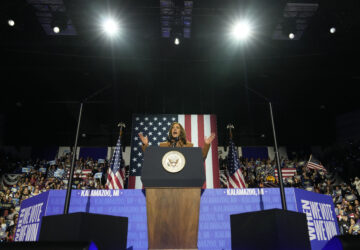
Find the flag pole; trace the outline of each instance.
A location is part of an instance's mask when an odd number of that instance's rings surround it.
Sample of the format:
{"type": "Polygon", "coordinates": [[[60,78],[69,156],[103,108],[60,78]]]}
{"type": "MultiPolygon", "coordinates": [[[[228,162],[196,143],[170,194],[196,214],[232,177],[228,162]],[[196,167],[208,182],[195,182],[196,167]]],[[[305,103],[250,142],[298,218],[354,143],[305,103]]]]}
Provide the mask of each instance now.
{"type": "Polygon", "coordinates": [[[230,123],[227,125],[227,129],[229,130],[229,135],[231,141],[233,139],[233,135],[232,130],[234,129],[234,125],[230,123]]]}
{"type": "Polygon", "coordinates": [[[119,122],[117,126],[120,128],[120,133],[119,131],[120,138],[122,138],[123,130],[126,126],[125,123],[121,122],[119,122]]]}

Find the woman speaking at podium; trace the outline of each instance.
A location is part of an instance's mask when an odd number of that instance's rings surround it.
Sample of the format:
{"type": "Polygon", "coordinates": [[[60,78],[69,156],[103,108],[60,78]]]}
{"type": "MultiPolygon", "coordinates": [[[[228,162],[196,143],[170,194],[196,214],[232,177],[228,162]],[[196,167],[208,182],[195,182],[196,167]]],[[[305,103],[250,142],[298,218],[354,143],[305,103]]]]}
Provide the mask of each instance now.
{"type": "MultiPolygon", "coordinates": [[[[193,143],[190,142],[186,140],[186,133],[183,127],[180,123],[176,122],[173,122],[170,127],[167,141],[163,142],[162,142],[158,145],[161,147],[193,147],[193,143]]],[[[212,141],[213,141],[215,137],[215,133],[212,133],[209,137],[205,137],[204,140],[204,146],[202,149],[202,154],[204,159],[205,159],[207,155],[212,141]]],[[[144,134],[140,133],[138,134],[143,144],[142,148],[144,152],[145,150],[149,144],[148,137],[143,135],[144,134]]]]}

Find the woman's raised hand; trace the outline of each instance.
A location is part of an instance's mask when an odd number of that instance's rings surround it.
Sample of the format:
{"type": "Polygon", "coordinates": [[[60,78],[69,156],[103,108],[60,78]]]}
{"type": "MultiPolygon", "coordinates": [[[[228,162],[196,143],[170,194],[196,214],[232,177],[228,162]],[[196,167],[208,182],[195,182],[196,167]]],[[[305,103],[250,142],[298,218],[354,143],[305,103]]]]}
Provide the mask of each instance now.
{"type": "Polygon", "coordinates": [[[211,143],[215,138],[215,133],[210,133],[212,134],[208,137],[205,137],[205,143],[207,144],[211,144],[211,143]]]}
{"type": "Polygon", "coordinates": [[[147,145],[149,141],[148,142],[148,137],[143,135],[141,132],[138,134],[140,139],[144,145],[147,145]]]}

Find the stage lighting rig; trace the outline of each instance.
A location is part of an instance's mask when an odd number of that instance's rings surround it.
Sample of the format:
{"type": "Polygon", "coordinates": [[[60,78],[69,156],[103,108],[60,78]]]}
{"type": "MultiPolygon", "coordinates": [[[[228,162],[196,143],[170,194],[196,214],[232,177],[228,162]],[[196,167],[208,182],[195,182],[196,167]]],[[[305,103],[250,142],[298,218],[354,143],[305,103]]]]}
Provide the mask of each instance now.
{"type": "Polygon", "coordinates": [[[20,30],[22,31],[25,25],[28,12],[29,12],[29,6],[25,3],[23,1],[17,0],[13,0],[11,1],[3,1],[1,5],[0,12],[1,21],[2,25],[1,26],[5,25],[10,29],[16,30],[20,30]]]}
{"type": "Polygon", "coordinates": [[[296,19],[294,18],[288,18],[284,20],[282,24],[282,33],[287,36],[290,40],[292,40],[294,39],[296,35],[297,27],[296,19]]]}
{"type": "Polygon", "coordinates": [[[65,12],[61,11],[56,11],[51,13],[52,15],[51,27],[54,33],[57,34],[63,31],[67,28],[68,20],[68,18],[65,12]]]}
{"type": "Polygon", "coordinates": [[[277,40],[300,40],[310,23],[312,18],[317,11],[319,7],[319,3],[307,3],[289,2],[291,3],[286,3],[285,7],[283,11],[283,14],[275,28],[272,35],[272,39],[277,40]],[[289,36],[291,32],[293,35],[289,36]]]}
{"type": "Polygon", "coordinates": [[[191,36],[192,12],[193,6],[193,1],[175,0],[160,0],[160,13],[161,35],[164,38],[170,38],[175,45],[179,45],[184,39],[189,39],[191,36]]]}
{"type": "MultiPolygon", "coordinates": [[[[30,8],[31,7],[32,11],[35,15],[39,24],[47,36],[73,36],[77,35],[77,32],[70,17],[68,15],[67,9],[64,2],[66,0],[25,0],[30,8]]],[[[17,26],[19,22],[15,21],[17,26]]]]}

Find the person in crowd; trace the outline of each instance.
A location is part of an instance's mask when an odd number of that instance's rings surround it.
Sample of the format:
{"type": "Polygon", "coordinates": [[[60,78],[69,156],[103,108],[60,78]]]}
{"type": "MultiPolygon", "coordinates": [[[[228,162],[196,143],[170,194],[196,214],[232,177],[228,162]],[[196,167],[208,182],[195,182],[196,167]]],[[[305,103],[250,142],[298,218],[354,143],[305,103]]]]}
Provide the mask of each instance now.
{"type": "Polygon", "coordinates": [[[0,242],[4,242],[6,241],[7,233],[7,225],[4,217],[0,217],[0,242]]]}
{"type": "Polygon", "coordinates": [[[360,181],[359,177],[355,177],[355,181],[354,179],[353,185],[354,185],[356,190],[357,190],[358,195],[360,195],[360,181]]]}
{"type": "Polygon", "coordinates": [[[343,234],[349,234],[350,223],[348,218],[349,217],[345,215],[341,215],[339,221],[339,225],[340,233],[343,234]]]}

